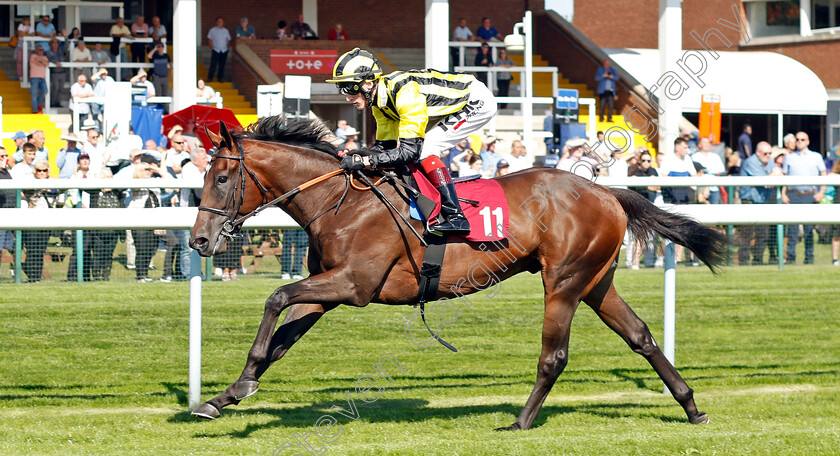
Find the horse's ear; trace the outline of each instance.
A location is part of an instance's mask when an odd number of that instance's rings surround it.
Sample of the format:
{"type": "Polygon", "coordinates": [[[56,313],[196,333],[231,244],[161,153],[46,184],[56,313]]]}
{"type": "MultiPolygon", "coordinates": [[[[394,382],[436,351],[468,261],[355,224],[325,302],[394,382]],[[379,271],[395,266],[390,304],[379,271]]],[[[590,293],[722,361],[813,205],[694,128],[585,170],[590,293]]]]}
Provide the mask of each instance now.
{"type": "Polygon", "coordinates": [[[217,134],[213,133],[208,127],[207,124],[204,125],[205,133],[208,137],[213,145],[217,148],[219,148],[222,141],[222,137],[217,134]]]}
{"type": "Polygon", "coordinates": [[[220,121],[220,134],[222,143],[220,147],[225,147],[229,150],[234,151],[233,145],[234,143],[233,139],[228,129],[223,121],[220,121]]]}

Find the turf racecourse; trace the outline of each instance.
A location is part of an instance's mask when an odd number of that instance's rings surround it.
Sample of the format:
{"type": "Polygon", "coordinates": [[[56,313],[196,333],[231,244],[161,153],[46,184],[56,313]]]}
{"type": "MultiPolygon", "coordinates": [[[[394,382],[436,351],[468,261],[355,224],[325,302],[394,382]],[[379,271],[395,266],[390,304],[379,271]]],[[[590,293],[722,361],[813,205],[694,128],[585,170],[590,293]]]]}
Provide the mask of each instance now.
{"type": "MultiPolygon", "coordinates": [[[[840,453],[840,270],[827,266],[788,266],[783,273],[771,267],[729,268],[718,278],[699,268],[678,269],[677,366],[696,392],[697,405],[712,417],[708,425],[691,426],[671,396],[663,396],[656,374],[584,305],[573,321],[569,363],[530,432],[498,433],[491,429],[513,423],[534,383],[543,307],[539,276],[522,275],[503,283],[496,297],[480,296],[442,336],[462,351],[455,355],[437,345],[422,350],[407,342],[402,326],[411,309],[372,305],[365,309],[340,308],[329,314],[263,377],[262,389],[212,422],[194,421],[185,410],[187,367],[187,285],[183,283],[0,285],[0,339],[4,346],[0,375],[0,455],[271,455],[280,444],[304,437],[322,415],[333,414],[342,434],[326,444],[309,435],[312,455],[480,455],[487,454],[662,455],[835,455],[840,453]],[[391,370],[393,381],[375,402],[365,403],[353,395],[359,417],[355,421],[329,410],[333,404],[349,409],[345,395],[363,375],[375,374],[372,365],[384,353],[396,355],[406,372],[391,370]]],[[[264,300],[280,281],[250,278],[236,282],[205,284],[203,399],[211,398],[238,376],[261,316],[264,300]]],[[[619,271],[617,279],[619,290],[660,339],[662,270],[619,271]]],[[[310,454],[298,445],[278,454],[310,454]]]]}

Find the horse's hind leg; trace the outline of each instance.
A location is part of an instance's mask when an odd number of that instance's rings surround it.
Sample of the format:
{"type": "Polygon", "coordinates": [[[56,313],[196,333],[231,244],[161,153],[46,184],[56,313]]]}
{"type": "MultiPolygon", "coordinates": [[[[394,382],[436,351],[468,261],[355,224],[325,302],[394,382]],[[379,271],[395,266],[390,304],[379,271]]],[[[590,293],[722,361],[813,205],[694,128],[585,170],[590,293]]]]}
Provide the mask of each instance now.
{"type": "Polygon", "coordinates": [[[693,391],[686,383],[675,368],[667,359],[655,342],[647,326],[632,310],[618,294],[612,283],[612,270],[602,281],[600,286],[583,299],[610,328],[623,338],[632,350],[644,356],[660,377],[677,401],[684,409],[689,419],[692,424],[699,424],[708,422],[708,417],[706,413],[698,411],[693,398],[693,391]]]}
{"type": "Polygon", "coordinates": [[[196,408],[192,413],[195,416],[206,419],[214,419],[218,417],[222,408],[228,405],[237,404],[243,399],[256,392],[259,384],[258,379],[267,370],[271,363],[281,358],[298,339],[315,324],[326,311],[336,306],[330,306],[326,308],[320,304],[296,304],[289,307],[283,322],[272,337],[272,332],[280,313],[277,309],[267,305],[265,316],[260,326],[256,340],[249,354],[246,366],[238,380],[232,384],[220,395],[196,408]]]}
{"type": "Polygon", "coordinates": [[[537,381],[522,411],[516,421],[510,426],[500,428],[496,430],[522,430],[530,428],[551,389],[568,362],[568,345],[572,318],[578,305],[577,301],[564,298],[560,292],[554,290],[546,294],[546,304],[542,336],[542,350],[538,364],[537,381]]]}

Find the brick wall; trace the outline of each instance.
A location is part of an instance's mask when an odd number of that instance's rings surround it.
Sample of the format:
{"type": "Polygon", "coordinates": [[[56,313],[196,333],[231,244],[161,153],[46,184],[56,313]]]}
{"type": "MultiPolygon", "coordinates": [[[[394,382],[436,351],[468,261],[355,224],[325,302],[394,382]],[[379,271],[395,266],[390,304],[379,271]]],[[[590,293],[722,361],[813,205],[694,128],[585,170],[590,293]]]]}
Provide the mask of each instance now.
{"type": "MultiPolygon", "coordinates": [[[[549,62],[550,66],[556,66],[564,77],[576,83],[585,83],[592,92],[597,92],[597,85],[594,79],[596,73],[601,63],[587,53],[569,36],[561,29],[555,26],[546,15],[537,15],[535,19],[535,26],[537,30],[535,44],[536,52],[549,62]]],[[[618,83],[618,89],[615,107],[615,112],[622,114],[635,103],[648,114],[652,114],[645,104],[639,103],[638,99],[630,97],[630,89],[623,80],[618,83]]]]}
{"type": "MultiPolygon", "coordinates": [[[[658,26],[659,0],[607,0],[605,1],[583,1],[575,2],[574,20],[573,24],[597,44],[605,48],[658,48],[658,26]]],[[[718,25],[716,20],[723,18],[730,22],[734,22],[734,16],[731,8],[733,4],[737,5],[738,11],[743,15],[743,8],[740,0],[684,0],[682,4],[683,12],[683,49],[699,49],[699,45],[690,35],[691,30],[695,30],[702,36],[707,29],[714,27],[721,31],[732,43],[737,43],[740,37],[738,32],[718,25]]],[[[711,43],[715,49],[726,49],[726,46],[713,39],[711,43]]]]}
{"type": "MultiPolygon", "coordinates": [[[[420,48],[425,46],[425,0],[406,0],[399,3],[379,0],[319,0],[318,5],[318,35],[326,40],[330,29],[339,21],[353,40],[368,40],[373,47],[395,47],[420,48]]],[[[267,9],[265,1],[247,0],[238,0],[234,9],[228,1],[218,0],[204,0],[202,4],[201,36],[206,36],[206,31],[213,27],[217,16],[221,16],[232,35],[241,17],[245,16],[256,29],[258,38],[274,38],[278,21],[283,20],[290,24],[294,22],[301,11],[300,3],[274,2],[267,9]]],[[[459,0],[450,2],[450,35],[459,17],[467,18],[469,27],[474,30],[479,26],[481,17],[490,16],[493,25],[503,34],[511,33],[513,25],[521,19],[527,6],[536,12],[543,10],[544,0],[495,0],[489,9],[487,0],[459,0]]]]}

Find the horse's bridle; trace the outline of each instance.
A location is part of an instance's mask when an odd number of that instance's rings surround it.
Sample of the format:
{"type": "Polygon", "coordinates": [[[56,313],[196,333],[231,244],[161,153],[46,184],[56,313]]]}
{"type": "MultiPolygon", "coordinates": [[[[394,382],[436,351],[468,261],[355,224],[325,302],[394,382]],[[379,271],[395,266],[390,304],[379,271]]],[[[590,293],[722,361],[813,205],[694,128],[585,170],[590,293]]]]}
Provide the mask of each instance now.
{"type": "MultiPolygon", "coordinates": [[[[239,161],[240,165],[238,171],[238,181],[234,186],[231,198],[236,201],[233,209],[228,211],[206,206],[199,206],[197,210],[228,217],[223,226],[220,235],[229,239],[237,235],[246,220],[256,215],[265,209],[271,207],[284,200],[292,197],[308,187],[334,176],[345,173],[341,168],[310,180],[272,200],[268,201],[268,191],[251,169],[247,167],[244,150],[240,141],[236,141],[236,146],[239,150],[239,155],[230,155],[210,152],[208,155],[213,158],[229,159],[239,161]],[[244,201],[246,178],[246,172],[256,184],[261,193],[262,203],[256,209],[238,218],[239,212],[244,201]]],[[[344,193],[337,203],[319,214],[306,224],[305,228],[315,220],[330,210],[339,206],[346,196],[349,188],[346,187],[344,193]]]]}

